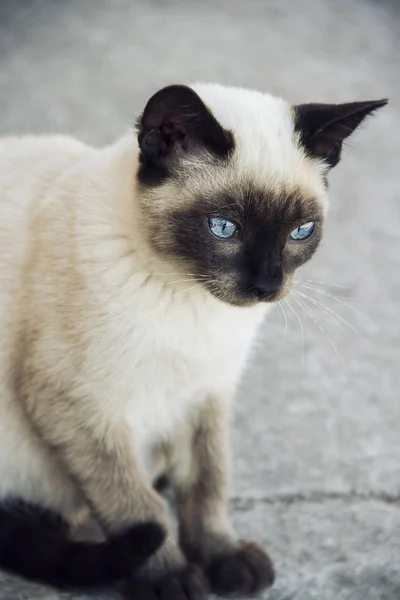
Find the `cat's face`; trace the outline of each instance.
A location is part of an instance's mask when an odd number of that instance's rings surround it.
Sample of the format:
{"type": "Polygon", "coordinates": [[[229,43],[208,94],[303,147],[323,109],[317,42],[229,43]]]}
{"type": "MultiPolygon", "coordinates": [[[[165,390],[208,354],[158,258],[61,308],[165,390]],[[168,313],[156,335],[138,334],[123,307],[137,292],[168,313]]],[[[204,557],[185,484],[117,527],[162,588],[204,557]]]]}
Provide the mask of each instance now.
{"type": "Polygon", "coordinates": [[[255,92],[209,85],[193,86],[173,86],[163,89],[150,99],[138,124],[141,154],[138,181],[140,207],[146,227],[146,236],[153,251],[183,276],[194,278],[217,298],[234,305],[247,306],[255,303],[277,301],[288,293],[294,271],[312,257],[320,241],[327,207],[326,186],[326,172],[339,161],[342,142],[369,113],[386,101],[356,103],[341,105],[305,105],[293,107],[279,99],[255,92]]]}

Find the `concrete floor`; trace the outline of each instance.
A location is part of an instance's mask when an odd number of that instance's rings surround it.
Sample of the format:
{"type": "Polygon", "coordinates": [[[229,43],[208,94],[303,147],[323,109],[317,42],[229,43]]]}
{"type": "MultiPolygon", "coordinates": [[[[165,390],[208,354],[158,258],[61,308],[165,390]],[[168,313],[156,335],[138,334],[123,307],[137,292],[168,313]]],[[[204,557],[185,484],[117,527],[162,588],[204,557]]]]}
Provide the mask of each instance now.
{"type": "MultiPolygon", "coordinates": [[[[292,306],[301,316],[305,339],[303,345],[299,319],[288,309],[288,326],[278,308],[267,325],[238,397],[235,430],[235,482],[231,506],[239,532],[265,543],[275,560],[278,576],[275,586],[265,597],[271,600],[398,600],[400,596],[400,330],[400,186],[398,173],[400,153],[400,2],[381,0],[164,0],[1,0],[0,9],[0,134],[65,131],[97,144],[110,141],[130,126],[149,95],[165,83],[210,80],[280,93],[291,101],[339,101],[390,97],[390,104],[347,144],[342,163],[331,176],[331,212],[324,243],[318,255],[298,277],[321,289],[297,288],[310,295],[305,312],[292,299],[292,306]]],[[[86,596],[62,594],[3,575],[0,579],[0,600],[83,600],[86,596]]]]}

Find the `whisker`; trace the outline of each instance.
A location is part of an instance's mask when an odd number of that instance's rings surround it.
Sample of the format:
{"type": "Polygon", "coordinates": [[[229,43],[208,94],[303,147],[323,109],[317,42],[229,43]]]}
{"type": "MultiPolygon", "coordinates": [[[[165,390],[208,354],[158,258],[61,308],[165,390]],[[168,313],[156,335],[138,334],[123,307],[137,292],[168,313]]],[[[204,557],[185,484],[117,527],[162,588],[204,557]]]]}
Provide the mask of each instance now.
{"type": "Polygon", "coordinates": [[[197,284],[191,287],[181,291],[177,292],[172,295],[175,297],[177,297],[183,294],[188,293],[197,288],[200,287],[201,284],[197,283],[197,284]]]}
{"type": "Polygon", "coordinates": [[[166,272],[164,273],[152,273],[152,276],[161,277],[166,278],[164,277],[173,276],[184,276],[200,278],[207,278],[208,276],[204,274],[180,272],[166,272]]]}
{"type": "Polygon", "coordinates": [[[290,303],[289,298],[285,298],[284,300],[297,319],[299,323],[301,331],[301,339],[302,359],[302,367],[304,364],[304,331],[303,324],[301,318],[297,312],[290,303]]]}
{"type": "Polygon", "coordinates": [[[173,296],[175,298],[182,295],[186,293],[189,293],[195,289],[201,288],[204,289],[204,284],[208,284],[210,286],[214,286],[214,291],[213,292],[214,296],[216,295],[215,290],[216,292],[215,287],[218,283],[219,282],[215,279],[209,278],[211,279],[200,281],[202,282],[195,282],[197,283],[193,286],[184,290],[179,291],[174,293],[173,296]]]}
{"type": "MultiPolygon", "coordinates": [[[[321,322],[312,310],[300,297],[296,302],[300,306],[302,306],[305,311],[316,324],[318,327],[324,334],[328,340],[339,360],[342,365],[348,374],[348,369],[345,363],[343,358],[334,342],[331,337],[323,326],[321,322]]],[[[299,293],[292,289],[292,293],[297,296],[299,293]]]]}
{"type": "Polygon", "coordinates": [[[167,281],[161,285],[177,285],[181,283],[193,282],[200,283],[196,278],[187,278],[189,279],[184,279],[172,281],[167,281]]]}
{"type": "MultiPolygon", "coordinates": [[[[321,287],[310,283],[306,283],[300,280],[294,280],[294,282],[301,286],[306,288],[311,289],[319,293],[321,293],[337,300],[342,300],[342,298],[338,296],[327,290],[322,289],[321,287]]],[[[346,299],[354,299],[350,297],[346,299]]]]}
{"type": "MultiPolygon", "coordinates": [[[[347,288],[349,287],[341,284],[333,284],[329,282],[318,280],[309,279],[305,279],[304,282],[311,283],[315,283],[328,286],[329,287],[333,287],[345,289],[349,289],[347,288]]],[[[301,280],[296,280],[297,282],[301,282],[301,280]]]]}
{"type": "Polygon", "coordinates": [[[295,281],[298,285],[305,288],[316,292],[332,299],[361,316],[362,318],[367,320],[368,324],[370,321],[369,316],[364,313],[341,298],[331,293],[313,286],[303,283],[299,281],[295,281]]]}
{"type": "Polygon", "coordinates": [[[286,335],[288,327],[288,319],[285,311],[283,306],[279,300],[278,304],[282,312],[284,319],[285,326],[284,327],[284,331],[281,338],[281,341],[278,347],[278,350],[280,350],[284,342],[286,335]]]}
{"type": "MultiPolygon", "coordinates": [[[[325,311],[332,316],[335,321],[338,321],[349,327],[353,331],[358,334],[360,333],[358,329],[340,315],[330,308],[317,300],[308,295],[298,291],[298,292],[302,297],[307,299],[317,306],[321,307],[325,311]]],[[[342,329],[345,333],[348,338],[348,334],[345,328],[339,323],[337,323],[342,329]]]]}
{"type": "MultiPolygon", "coordinates": [[[[341,330],[346,338],[346,339],[350,340],[351,339],[346,329],[336,318],[332,318],[333,323],[341,330]]],[[[323,310],[330,316],[331,316],[326,309],[326,307],[322,306],[323,310]]],[[[306,298],[312,302],[314,300],[313,299],[309,297],[306,298]]],[[[306,297],[304,296],[303,296],[304,298],[306,297]]]]}

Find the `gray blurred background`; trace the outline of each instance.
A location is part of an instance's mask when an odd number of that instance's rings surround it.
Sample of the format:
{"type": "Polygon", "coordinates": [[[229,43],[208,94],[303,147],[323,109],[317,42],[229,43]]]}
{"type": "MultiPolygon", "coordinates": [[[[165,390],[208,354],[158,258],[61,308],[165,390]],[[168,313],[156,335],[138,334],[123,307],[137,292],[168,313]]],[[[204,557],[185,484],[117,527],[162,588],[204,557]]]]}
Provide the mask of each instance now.
{"type": "MultiPolygon", "coordinates": [[[[265,597],[271,600],[398,600],[400,596],[400,308],[400,4],[395,0],[230,0],[0,0],[0,134],[67,132],[95,145],[110,142],[131,126],[150,94],[166,83],[204,80],[255,88],[286,97],[290,102],[367,100],[388,96],[391,103],[348,142],[342,162],[330,175],[331,212],[320,254],[299,274],[298,292],[310,297],[293,296],[282,312],[278,306],[266,325],[238,396],[234,434],[235,470],[232,509],[240,533],[264,543],[275,560],[278,576],[275,586],[265,597]]],[[[59,594],[0,574],[0,600],[84,599],[78,595],[59,594]]]]}

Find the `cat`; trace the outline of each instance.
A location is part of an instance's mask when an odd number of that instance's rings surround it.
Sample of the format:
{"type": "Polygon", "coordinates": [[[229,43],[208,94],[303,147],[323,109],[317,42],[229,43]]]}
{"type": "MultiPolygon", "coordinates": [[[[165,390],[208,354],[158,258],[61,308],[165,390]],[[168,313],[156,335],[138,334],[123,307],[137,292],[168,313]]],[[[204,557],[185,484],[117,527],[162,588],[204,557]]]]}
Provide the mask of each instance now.
{"type": "Polygon", "coordinates": [[[312,257],[319,244],[328,207],[326,176],[340,160],[343,141],[369,116],[388,101],[292,105],[269,94],[212,84],[166,86],[150,98],[134,129],[110,146],[98,150],[65,136],[4,138],[0,146],[0,565],[29,577],[56,585],[82,585],[127,578],[126,593],[135,599],[202,600],[210,590],[222,595],[252,595],[273,584],[274,570],[268,554],[255,543],[239,540],[228,517],[230,405],[259,325],[273,305],[289,293],[294,272],[312,257]],[[72,541],[67,533],[83,510],[97,518],[108,540],[95,546],[72,541]],[[179,527],[179,543],[172,534],[166,502],[152,484],[159,477],[167,477],[175,494],[179,527]]]}

